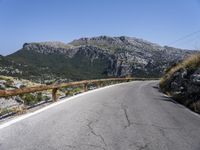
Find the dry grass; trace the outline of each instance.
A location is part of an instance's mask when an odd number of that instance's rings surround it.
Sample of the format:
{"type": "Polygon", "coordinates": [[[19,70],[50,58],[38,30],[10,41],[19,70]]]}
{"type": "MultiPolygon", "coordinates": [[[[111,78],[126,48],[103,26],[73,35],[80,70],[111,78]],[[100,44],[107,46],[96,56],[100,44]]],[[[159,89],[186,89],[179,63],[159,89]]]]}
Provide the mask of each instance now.
{"type": "Polygon", "coordinates": [[[200,53],[196,54],[190,56],[170,69],[166,73],[164,76],[164,77],[161,78],[160,83],[161,89],[164,85],[165,87],[165,83],[173,76],[173,74],[181,69],[194,70],[200,66],[200,53]]]}
{"type": "Polygon", "coordinates": [[[200,66],[200,52],[199,54],[193,55],[187,58],[186,60],[182,62],[182,67],[187,68],[195,69],[200,66]]]}
{"type": "Polygon", "coordinates": [[[197,54],[190,56],[181,62],[175,65],[168,69],[164,77],[162,77],[160,83],[160,87],[162,90],[162,91],[171,96],[178,102],[184,105],[194,111],[198,113],[200,113],[200,101],[199,96],[200,96],[198,92],[195,93],[194,92],[192,96],[191,93],[187,91],[187,87],[185,88],[184,92],[178,93],[175,91],[178,89],[173,89],[172,84],[174,82],[178,83],[179,82],[184,83],[182,84],[179,83],[179,86],[190,86],[191,85],[186,85],[191,82],[191,76],[200,66],[200,53],[198,54],[197,54]],[[187,72],[184,77],[180,77],[179,75],[183,75],[186,69],[186,73],[187,72]]]}

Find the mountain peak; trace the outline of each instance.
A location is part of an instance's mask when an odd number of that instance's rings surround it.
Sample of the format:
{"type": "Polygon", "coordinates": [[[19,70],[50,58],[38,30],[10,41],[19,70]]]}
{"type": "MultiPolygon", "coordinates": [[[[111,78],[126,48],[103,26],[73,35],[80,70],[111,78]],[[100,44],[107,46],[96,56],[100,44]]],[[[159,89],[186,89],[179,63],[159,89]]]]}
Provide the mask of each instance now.
{"type": "Polygon", "coordinates": [[[97,37],[87,38],[82,38],[75,40],[68,44],[74,45],[72,46],[77,46],[90,45],[106,49],[111,49],[109,50],[115,51],[121,49],[126,50],[130,50],[130,51],[138,49],[148,50],[163,50],[163,47],[157,44],[141,39],[133,37],[123,36],[115,37],[103,36],[99,36],[97,37]],[[150,46],[150,49],[149,48],[150,46]]]}

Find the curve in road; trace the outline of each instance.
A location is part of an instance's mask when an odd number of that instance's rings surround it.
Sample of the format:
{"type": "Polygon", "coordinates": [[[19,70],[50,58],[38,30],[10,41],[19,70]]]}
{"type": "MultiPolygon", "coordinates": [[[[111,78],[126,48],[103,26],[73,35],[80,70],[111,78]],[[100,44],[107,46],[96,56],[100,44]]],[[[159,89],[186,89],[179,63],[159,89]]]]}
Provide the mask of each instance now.
{"type": "Polygon", "coordinates": [[[70,101],[65,100],[36,113],[15,121],[8,122],[7,125],[1,125],[0,134],[0,150],[36,150],[40,149],[45,150],[102,150],[200,150],[200,117],[184,107],[178,104],[158,91],[157,81],[134,81],[105,88],[77,96],[70,101]]]}

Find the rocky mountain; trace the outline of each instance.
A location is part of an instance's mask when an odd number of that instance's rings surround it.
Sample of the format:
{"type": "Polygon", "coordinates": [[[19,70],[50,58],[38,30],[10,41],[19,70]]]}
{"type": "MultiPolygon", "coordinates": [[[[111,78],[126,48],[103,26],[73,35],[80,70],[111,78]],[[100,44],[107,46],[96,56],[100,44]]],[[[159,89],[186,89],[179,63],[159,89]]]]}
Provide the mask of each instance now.
{"type": "MultiPolygon", "coordinates": [[[[49,80],[58,78],[76,80],[96,78],[113,77],[122,77],[126,76],[143,77],[160,77],[163,73],[166,68],[175,63],[181,60],[188,55],[195,53],[197,51],[185,50],[179,49],[165,46],[163,47],[157,44],[152,43],[144,40],[125,36],[118,37],[98,36],[100,37],[86,38],[82,38],[71,42],[67,44],[60,42],[52,42],[30,43],[25,43],[21,49],[14,53],[8,56],[4,57],[5,60],[16,64],[20,64],[21,68],[26,67],[22,71],[21,75],[23,78],[45,80],[49,80]]],[[[2,63],[0,63],[0,67],[2,67],[2,63]]]]}
{"type": "Polygon", "coordinates": [[[158,77],[164,72],[162,71],[175,62],[181,60],[186,56],[190,54],[194,53],[194,51],[183,50],[165,46],[163,47],[162,47],[157,44],[146,41],[142,39],[140,39],[122,36],[120,37],[115,37],[99,36],[101,37],[89,38],[84,38],[77,40],[72,41],[70,44],[76,46],[83,46],[88,45],[97,47],[103,49],[107,50],[110,54],[114,54],[115,56],[115,60],[116,62],[111,74],[115,76],[124,76],[129,75],[138,76],[142,76],[146,77],[150,76],[154,77],[158,77]]]}

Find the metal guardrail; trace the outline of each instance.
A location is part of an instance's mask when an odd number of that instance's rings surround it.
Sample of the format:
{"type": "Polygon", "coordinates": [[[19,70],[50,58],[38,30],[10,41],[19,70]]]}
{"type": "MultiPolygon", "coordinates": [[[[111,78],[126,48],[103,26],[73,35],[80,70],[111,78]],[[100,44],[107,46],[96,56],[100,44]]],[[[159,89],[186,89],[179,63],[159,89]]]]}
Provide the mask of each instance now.
{"type": "Polygon", "coordinates": [[[86,91],[88,90],[87,87],[88,84],[95,84],[98,86],[96,87],[101,87],[101,84],[107,82],[126,82],[136,80],[153,80],[156,78],[150,78],[152,79],[146,78],[110,78],[106,79],[90,80],[77,81],[77,82],[62,83],[60,84],[44,85],[36,86],[32,87],[28,87],[11,90],[0,90],[0,97],[4,97],[15,96],[23,94],[30,93],[38,92],[48,90],[52,90],[52,98],[54,102],[57,101],[58,98],[56,92],[57,94],[57,90],[61,88],[66,87],[80,86],[82,85],[84,89],[84,91],[86,91]]]}

